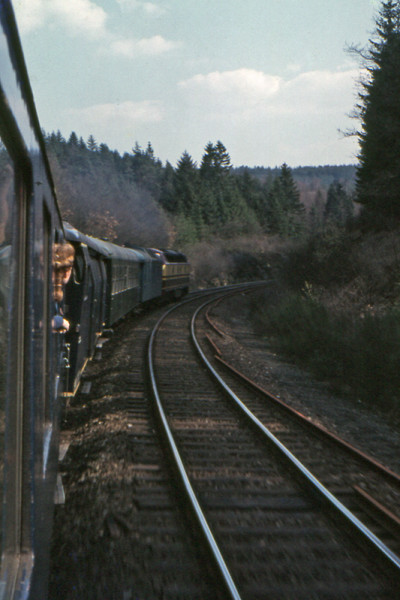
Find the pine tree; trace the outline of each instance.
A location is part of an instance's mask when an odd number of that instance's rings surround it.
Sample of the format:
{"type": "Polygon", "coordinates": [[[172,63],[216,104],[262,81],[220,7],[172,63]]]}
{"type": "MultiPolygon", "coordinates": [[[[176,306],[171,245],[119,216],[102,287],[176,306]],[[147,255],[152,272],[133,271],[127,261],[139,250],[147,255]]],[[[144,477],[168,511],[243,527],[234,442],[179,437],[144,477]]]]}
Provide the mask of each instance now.
{"type": "Polygon", "coordinates": [[[69,138],[68,143],[71,146],[77,147],[79,142],[78,143],[78,138],[76,133],[73,131],[72,131],[69,138]]]}
{"type": "Polygon", "coordinates": [[[177,209],[177,204],[174,185],[175,175],[174,169],[169,161],[167,161],[165,166],[161,183],[160,204],[166,211],[171,213],[175,213],[177,209]]]}
{"type": "Polygon", "coordinates": [[[376,38],[370,41],[370,48],[366,57],[368,78],[362,85],[362,90],[359,95],[360,103],[357,107],[362,126],[359,136],[360,151],[359,156],[360,163],[357,172],[357,199],[373,217],[379,214],[388,217],[400,217],[400,13],[400,0],[390,0],[383,3],[376,22],[376,38]]]}
{"type": "Polygon", "coordinates": [[[91,133],[87,141],[87,147],[89,150],[94,152],[98,150],[98,146],[96,141],[93,135],[91,133]]]}
{"type": "Polygon", "coordinates": [[[184,214],[187,217],[192,217],[197,210],[194,206],[199,202],[198,185],[198,176],[196,164],[186,150],[178,161],[174,179],[174,190],[176,206],[177,211],[184,214]]]}
{"type": "Polygon", "coordinates": [[[133,156],[129,155],[125,157],[126,172],[127,176],[144,189],[150,192],[158,202],[161,194],[162,170],[162,164],[160,160],[155,157],[154,151],[149,141],[146,150],[143,150],[136,141],[133,151],[133,156]]]}
{"type": "Polygon", "coordinates": [[[324,213],[324,220],[333,222],[338,225],[345,225],[352,215],[353,211],[352,200],[346,192],[343,186],[340,182],[336,181],[329,186],[327,196],[327,200],[324,213]]]}
{"type": "Polygon", "coordinates": [[[265,195],[263,192],[263,186],[257,179],[251,176],[248,168],[245,168],[242,175],[237,178],[239,189],[248,207],[253,210],[260,224],[264,226],[265,212],[265,195]]]}
{"type": "Polygon", "coordinates": [[[268,195],[267,221],[269,231],[285,237],[294,237],[298,235],[302,232],[304,225],[304,206],[300,201],[300,194],[293,178],[291,170],[285,162],[281,168],[280,175],[274,181],[268,195]]]}
{"type": "Polygon", "coordinates": [[[206,145],[200,168],[200,175],[204,178],[215,179],[229,173],[231,169],[231,163],[230,156],[225,146],[220,140],[215,145],[210,142],[206,145]]]}

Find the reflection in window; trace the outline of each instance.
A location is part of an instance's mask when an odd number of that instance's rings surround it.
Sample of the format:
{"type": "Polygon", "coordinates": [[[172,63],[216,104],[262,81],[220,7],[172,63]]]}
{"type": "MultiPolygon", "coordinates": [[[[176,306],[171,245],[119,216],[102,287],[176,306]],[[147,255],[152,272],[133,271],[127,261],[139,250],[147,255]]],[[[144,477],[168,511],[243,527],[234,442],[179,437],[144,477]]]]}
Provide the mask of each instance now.
{"type": "Polygon", "coordinates": [[[12,162],[4,146],[0,140],[0,511],[3,504],[3,476],[4,454],[5,412],[6,379],[7,375],[7,355],[9,331],[10,299],[10,265],[11,243],[11,212],[14,189],[14,174],[12,162]]]}

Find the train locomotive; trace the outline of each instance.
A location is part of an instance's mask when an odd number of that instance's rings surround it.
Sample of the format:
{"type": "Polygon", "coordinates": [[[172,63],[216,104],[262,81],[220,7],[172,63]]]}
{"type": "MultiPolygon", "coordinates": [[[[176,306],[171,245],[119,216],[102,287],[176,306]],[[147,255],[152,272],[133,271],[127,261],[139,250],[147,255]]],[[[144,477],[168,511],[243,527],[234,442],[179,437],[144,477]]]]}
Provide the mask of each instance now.
{"type": "Polygon", "coordinates": [[[0,600],[42,600],[46,598],[53,511],[58,462],[60,413],[64,394],[75,392],[86,363],[93,354],[97,338],[104,327],[109,328],[138,305],[162,297],[183,295],[189,288],[189,266],[184,256],[168,251],[139,248],[124,248],[87,236],[61,221],[51,172],[29,82],[14,16],[11,0],[1,0],[0,5],[0,381],[0,496],[1,528],[0,600]],[[73,248],[73,262],[64,265],[60,257],[66,244],[73,248]],[[64,333],[55,324],[57,319],[66,324],[64,333]],[[63,270],[70,273],[63,281],[63,270]]]}

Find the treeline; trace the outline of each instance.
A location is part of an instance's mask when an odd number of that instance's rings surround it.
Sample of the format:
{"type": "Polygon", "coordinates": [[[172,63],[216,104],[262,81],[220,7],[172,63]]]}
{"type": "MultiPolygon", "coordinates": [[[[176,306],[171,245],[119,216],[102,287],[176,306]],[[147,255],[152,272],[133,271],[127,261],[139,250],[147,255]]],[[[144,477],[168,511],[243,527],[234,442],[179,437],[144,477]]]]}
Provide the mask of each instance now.
{"type": "MultiPolygon", "coordinates": [[[[297,184],[301,184],[311,188],[316,186],[324,190],[328,189],[330,185],[336,181],[341,181],[348,191],[354,188],[356,168],[356,165],[321,165],[319,166],[300,166],[292,168],[293,177],[297,184]]],[[[251,176],[263,182],[278,175],[280,167],[269,167],[259,166],[253,167],[241,166],[233,169],[234,174],[242,174],[246,169],[251,176]]]]}
{"type": "Polygon", "coordinates": [[[295,238],[324,229],[328,224],[342,227],[354,213],[351,188],[354,176],[354,167],[309,167],[293,171],[285,164],[273,170],[243,168],[233,169],[228,151],[221,141],[207,143],[199,166],[185,150],[175,168],[168,161],[165,166],[156,156],[150,142],[144,150],[137,143],[130,153],[122,155],[90,136],[86,142],[73,132],[67,141],[59,131],[45,136],[54,175],[63,217],[77,227],[93,235],[124,243],[165,246],[170,243],[180,246],[215,237],[230,238],[240,235],[267,234],[295,238]]]}
{"type": "Polygon", "coordinates": [[[104,144],[98,145],[91,135],[86,142],[73,132],[67,140],[58,132],[44,135],[55,181],[57,194],[63,218],[79,229],[87,234],[124,244],[148,245],[163,246],[168,245],[171,233],[171,226],[163,210],[158,202],[163,169],[160,161],[155,159],[150,147],[144,152],[137,147],[132,154],[126,154],[121,157],[119,153],[111,150],[104,144]]]}

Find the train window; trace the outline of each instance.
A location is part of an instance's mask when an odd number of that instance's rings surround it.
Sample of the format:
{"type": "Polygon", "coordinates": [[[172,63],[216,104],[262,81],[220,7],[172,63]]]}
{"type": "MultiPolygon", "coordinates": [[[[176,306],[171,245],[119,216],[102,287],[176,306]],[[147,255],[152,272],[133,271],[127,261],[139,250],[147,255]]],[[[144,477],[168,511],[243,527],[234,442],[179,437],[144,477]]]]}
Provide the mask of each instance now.
{"type": "Polygon", "coordinates": [[[73,269],[73,277],[74,283],[79,284],[82,282],[84,274],[84,270],[85,266],[83,256],[80,254],[76,254],[73,269]]]}
{"type": "Polygon", "coordinates": [[[14,185],[14,174],[13,165],[4,145],[0,143],[0,507],[3,507],[3,477],[5,424],[5,403],[7,384],[7,367],[10,338],[11,292],[10,293],[11,281],[11,215],[13,207],[14,185]]]}

